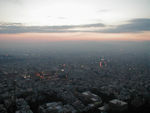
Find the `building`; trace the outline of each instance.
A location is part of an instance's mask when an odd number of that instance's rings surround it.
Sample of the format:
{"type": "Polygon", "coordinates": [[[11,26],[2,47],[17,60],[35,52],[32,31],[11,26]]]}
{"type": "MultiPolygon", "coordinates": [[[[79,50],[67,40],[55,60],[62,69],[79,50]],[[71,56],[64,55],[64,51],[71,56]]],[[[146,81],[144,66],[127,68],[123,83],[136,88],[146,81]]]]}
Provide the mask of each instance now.
{"type": "Polygon", "coordinates": [[[95,107],[100,105],[101,103],[102,105],[102,100],[101,99],[98,95],[94,94],[89,91],[84,91],[86,92],[82,92],[82,94],[81,101],[85,104],[86,104],[91,107],[95,107]]]}
{"type": "Polygon", "coordinates": [[[14,113],[33,113],[30,109],[30,107],[27,103],[23,98],[18,99],[16,101],[16,105],[17,111],[14,113]]]}
{"type": "Polygon", "coordinates": [[[101,113],[106,113],[109,109],[109,108],[108,104],[104,104],[104,106],[99,107],[98,110],[100,110],[101,113]]]}
{"type": "Polygon", "coordinates": [[[109,101],[109,109],[112,111],[123,111],[127,110],[128,106],[129,105],[125,102],[117,99],[112,99],[114,100],[109,101]]]}
{"type": "Polygon", "coordinates": [[[62,102],[49,102],[51,103],[47,103],[39,107],[39,113],[76,113],[76,110],[70,105],[63,105],[62,102]]]}

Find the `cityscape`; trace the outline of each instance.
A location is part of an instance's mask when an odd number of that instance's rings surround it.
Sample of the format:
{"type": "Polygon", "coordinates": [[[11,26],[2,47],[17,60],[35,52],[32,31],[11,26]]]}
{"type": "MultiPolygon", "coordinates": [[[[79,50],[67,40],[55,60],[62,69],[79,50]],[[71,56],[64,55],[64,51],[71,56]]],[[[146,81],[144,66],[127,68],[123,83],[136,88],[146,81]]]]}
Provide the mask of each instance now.
{"type": "Polygon", "coordinates": [[[150,113],[150,0],[0,0],[0,113],[150,113]]]}
{"type": "MultiPolygon", "coordinates": [[[[108,49],[103,50],[104,46],[108,46],[108,42],[102,42],[107,45],[102,46],[95,42],[94,48],[99,47],[103,49],[94,49],[97,51],[75,50],[79,48],[76,47],[65,52],[65,51],[57,52],[60,50],[51,51],[47,51],[43,48],[40,52],[33,49],[27,48],[23,50],[21,48],[15,51],[1,49],[0,53],[0,76],[1,80],[0,85],[1,89],[0,96],[0,109],[1,113],[92,113],[112,113],[116,112],[121,113],[149,113],[150,99],[150,55],[146,48],[150,47],[148,42],[143,42],[143,46],[139,46],[141,42],[123,42],[119,49],[114,47],[119,45],[112,43],[112,46],[108,49]],[[132,49],[128,50],[132,45],[132,49]]],[[[89,45],[82,43],[88,50],[89,45]]],[[[74,44],[78,46],[78,43],[74,44]]]]}

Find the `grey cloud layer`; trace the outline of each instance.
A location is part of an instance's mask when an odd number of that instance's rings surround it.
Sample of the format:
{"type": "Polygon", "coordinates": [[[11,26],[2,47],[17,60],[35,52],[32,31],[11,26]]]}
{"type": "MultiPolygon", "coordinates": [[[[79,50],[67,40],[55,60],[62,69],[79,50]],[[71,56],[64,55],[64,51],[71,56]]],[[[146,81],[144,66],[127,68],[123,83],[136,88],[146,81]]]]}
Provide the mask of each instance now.
{"type": "Polygon", "coordinates": [[[9,23],[11,24],[5,23],[1,23],[0,26],[0,33],[3,34],[23,33],[53,33],[70,32],[88,32],[105,33],[134,33],[146,31],[150,31],[150,19],[148,18],[143,18],[139,19],[128,20],[127,24],[117,25],[119,26],[113,26],[112,28],[108,28],[105,24],[101,23],[92,24],[78,25],[71,25],[53,26],[23,26],[22,24],[18,23],[9,23]],[[86,28],[90,28],[92,30],[86,30],[86,28]],[[96,28],[100,30],[93,30],[93,28],[96,28]],[[84,30],[80,30],[81,27],[84,30]],[[76,30],[73,29],[76,28],[76,30]],[[85,31],[84,29],[85,27],[85,31]]]}
{"type": "Polygon", "coordinates": [[[146,19],[142,18],[144,19],[135,19],[128,21],[129,23],[128,24],[124,24],[113,27],[115,28],[106,29],[101,31],[97,31],[97,32],[112,33],[131,33],[135,32],[133,33],[137,32],[150,31],[150,19],[146,19]]]}
{"type": "Polygon", "coordinates": [[[18,23],[5,23],[7,24],[2,23],[1,25],[0,23],[0,31],[1,35],[3,33],[9,33],[7,34],[16,33],[29,33],[27,32],[32,33],[50,33],[55,32],[53,33],[58,32],[58,33],[61,32],[79,32],[79,30],[72,30],[70,29],[77,28],[83,28],[98,27],[105,27],[105,25],[101,23],[94,24],[78,25],[70,25],[54,26],[24,26],[18,23]]]}

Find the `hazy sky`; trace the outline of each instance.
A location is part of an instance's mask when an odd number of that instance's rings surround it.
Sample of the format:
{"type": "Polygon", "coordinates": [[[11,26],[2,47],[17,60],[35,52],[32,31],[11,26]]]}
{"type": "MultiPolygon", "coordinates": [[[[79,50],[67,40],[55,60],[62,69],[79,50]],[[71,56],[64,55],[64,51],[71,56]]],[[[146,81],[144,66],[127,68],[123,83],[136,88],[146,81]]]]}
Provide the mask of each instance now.
{"type": "Polygon", "coordinates": [[[93,38],[102,38],[106,37],[109,38],[111,33],[115,37],[122,36],[119,38],[126,38],[126,35],[130,35],[130,37],[135,38],[134,36],[147,36],[142,38],[144,39],[147,38],[148,40],[150,28],[150,0],[0,0],[0,39],[5,38],[11,38],[11,36],[20,35],[20,37],[25,36],[25,34],[30,34],[32,38],[36,33],[35,37],[42,36],[37,34],[42,34],[43,37],[44,33],[48,39],[48,37],[52,38],[52,34],[60,35],[64,37],[62,34],[67,33],[71,36],[71,40],[75,38],[79,33],[81,37],[91,36],[89,37],[93,38]],[[131,36],[133,33],[133,37],[131,36]]]}

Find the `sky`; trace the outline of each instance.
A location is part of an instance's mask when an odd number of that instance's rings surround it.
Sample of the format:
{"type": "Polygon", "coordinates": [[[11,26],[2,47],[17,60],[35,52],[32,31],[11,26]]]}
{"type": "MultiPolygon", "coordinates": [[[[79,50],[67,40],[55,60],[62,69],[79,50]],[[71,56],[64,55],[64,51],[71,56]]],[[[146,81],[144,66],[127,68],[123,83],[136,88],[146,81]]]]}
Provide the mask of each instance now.
{"type": "Polygon", "coordinates": [[[150,40],[150,10],[149,3],[150,5],[150,0],[0,0],[0,41],[15,40],[26,40],[33,41],[38,40],[53,41],[76,40],[133,40],[137,41],[150,40]]]}

